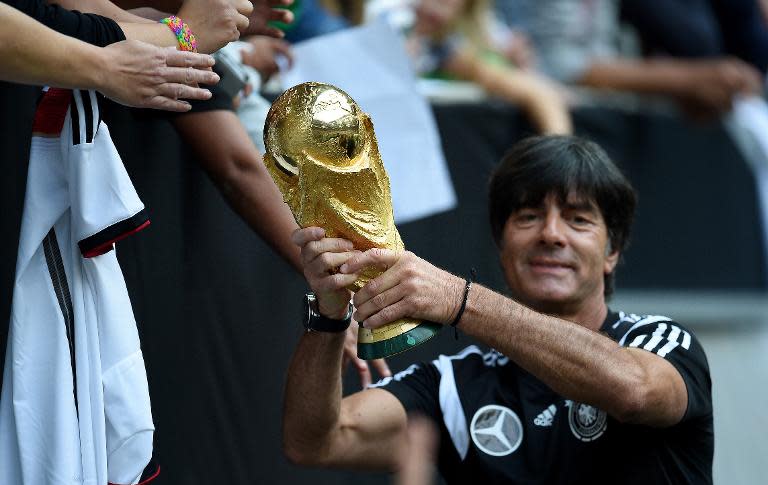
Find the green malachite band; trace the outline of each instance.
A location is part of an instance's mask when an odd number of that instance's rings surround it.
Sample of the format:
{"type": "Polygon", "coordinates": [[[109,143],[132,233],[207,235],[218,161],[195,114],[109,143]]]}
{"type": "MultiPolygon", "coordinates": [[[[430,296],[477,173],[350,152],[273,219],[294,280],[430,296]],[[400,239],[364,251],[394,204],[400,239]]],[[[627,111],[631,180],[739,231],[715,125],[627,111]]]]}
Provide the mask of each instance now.
{"type": "Polygon", "coordinates": [[[358,343],[357,353],[359,358],[366,360],[370,360],[389,357],[400,353],[410,349],[430,339],[441,330],[443,326],[432,322],[424,322],[407,332],[391,338],[372,343],[358,343]]]}

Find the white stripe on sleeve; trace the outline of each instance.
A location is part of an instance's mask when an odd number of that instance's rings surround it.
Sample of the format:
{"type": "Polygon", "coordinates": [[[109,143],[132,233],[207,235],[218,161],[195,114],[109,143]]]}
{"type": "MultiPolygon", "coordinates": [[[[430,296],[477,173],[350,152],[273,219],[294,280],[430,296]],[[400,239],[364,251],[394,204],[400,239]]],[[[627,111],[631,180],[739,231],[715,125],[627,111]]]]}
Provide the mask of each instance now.
{"type": "Polygon", "coordinates": [[[683,340],[682,347],[687,350],[689,349],[691,341],[691,337],[689,333],[687,331],[683,331],[684,337],[683,335],[683,340]]]}
{"type": "Polygon", "coordinates": [[[667,343],[656,352],[660,357],[664,357],[675,348],[679,345],[678,339],[681,332],[680,328],[676,326],[672,325],[672,329],[667,339],[667,343]]]}
{"type": "Polygon", "coordinates": [[[635,338],[629,345],[629,347],[639,347],[643,342],[647,336],[648,335],[640,335],[635,338]]]}
{"type": "Polygon", "coordinates": [[[632,326],[624,335],[619,341],[619,345],[624,346],[626,338],[631,332],[640,327],[646,325],[654,323],[663,322],[669,322],[672,320],[670,318],[663,316],[648,316],[634,323],[632,326]]]}
{"type": "Polygon", "coordinates": [[[667,329],[667,323],[659,323],[650,340],[642,347],[646,350],[651,351],[663,340],[663,336],[667,329]]]}

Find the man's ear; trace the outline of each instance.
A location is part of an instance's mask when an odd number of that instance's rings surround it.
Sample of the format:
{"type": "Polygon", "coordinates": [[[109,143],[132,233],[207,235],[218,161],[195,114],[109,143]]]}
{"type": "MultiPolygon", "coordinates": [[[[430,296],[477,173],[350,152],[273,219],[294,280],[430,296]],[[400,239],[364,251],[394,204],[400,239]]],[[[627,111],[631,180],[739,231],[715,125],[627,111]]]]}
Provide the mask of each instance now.
{"type": "Polygon", "coordinates": [[[606,247],[605,252],[606,257],[604,263],[604,274],[609,274],[613,272],[618,262],[620,257],[620,253],[617,249],[615,252],[612,248],[612,245],[609,239],[606,247]]]}

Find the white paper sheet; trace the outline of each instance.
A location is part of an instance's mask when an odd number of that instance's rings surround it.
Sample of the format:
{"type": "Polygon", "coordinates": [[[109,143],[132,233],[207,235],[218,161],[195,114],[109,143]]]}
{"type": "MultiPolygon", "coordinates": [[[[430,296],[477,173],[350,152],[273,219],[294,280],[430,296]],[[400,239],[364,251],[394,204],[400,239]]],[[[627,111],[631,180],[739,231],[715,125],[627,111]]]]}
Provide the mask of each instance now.
{"type": "Polygon", "coordinates": [[[427,101],[417,91],[415,79],[402,37],[384,23],[377,22],[309,40],[294,46],[294,68],[281,74],[284,89],[306,81],[314,81],[330,83],[346,91],[372,118],[383,160],[391,181],[393,203],[396,222],[403,223],[455,208],[456,198],[443,154],[437,127],[427,101]]]}

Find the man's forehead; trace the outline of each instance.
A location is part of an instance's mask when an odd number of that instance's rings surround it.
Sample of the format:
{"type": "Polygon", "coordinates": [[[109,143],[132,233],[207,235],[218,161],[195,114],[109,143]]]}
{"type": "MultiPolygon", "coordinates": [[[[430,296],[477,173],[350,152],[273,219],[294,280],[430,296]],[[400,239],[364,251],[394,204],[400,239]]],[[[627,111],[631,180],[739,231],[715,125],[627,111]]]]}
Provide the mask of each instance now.
{"type": "Polygon", "coordinates": [[[594,198],[587,194],[574,190],[570,190],[565,196],[557,191],[548,192],[540,201],[530,201],[530,204],[523,204],[530,206],[542,207],[552,203],[562,206],[563,208],[599,211],[599,208],[594,198]]]}

